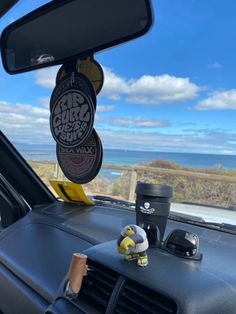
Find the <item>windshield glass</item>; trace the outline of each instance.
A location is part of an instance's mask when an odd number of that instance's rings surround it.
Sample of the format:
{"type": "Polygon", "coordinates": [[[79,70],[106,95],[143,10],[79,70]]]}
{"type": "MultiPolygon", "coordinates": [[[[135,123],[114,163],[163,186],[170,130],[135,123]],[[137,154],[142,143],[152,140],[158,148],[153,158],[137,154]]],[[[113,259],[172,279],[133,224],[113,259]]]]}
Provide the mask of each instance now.
{"type": "MultiPolygon", "coordinates": [[[[104,86],[98,97],[95,119],[95,127],[102,141],[104,150],[102,169],[94,180],[84,186],[86,193],[92,195],[104,195],[133,202],[135,198],[135,186],[137,181],[169,185],[174,189],[171,210],[201,217],[206,220],[236,224],[236,130],[235,121],[236,99],[236,84],[235,77],[236,61],[235,18],[236,2],[232,0],[227,2],[210,0],[204,1],[185,0],[181,1],[159,0],[153,2],[155,20],[153,28],[146,36],[112,49],[96,54],[95,58],[102,66],[105,78],[104,86]]],[[[13,76],[7,75],[1,65],[0,92],[0,129],[11,141],[47,185],[51,188],[49,179],[66,180],[56,160],[56,150],[49,126],[49,102],[59,67],[53,67],[13,76]]],[[[8,24],[49,1],[36,1],[25,0],[18,3],[0,22],[1,32],[8,24]]]]}

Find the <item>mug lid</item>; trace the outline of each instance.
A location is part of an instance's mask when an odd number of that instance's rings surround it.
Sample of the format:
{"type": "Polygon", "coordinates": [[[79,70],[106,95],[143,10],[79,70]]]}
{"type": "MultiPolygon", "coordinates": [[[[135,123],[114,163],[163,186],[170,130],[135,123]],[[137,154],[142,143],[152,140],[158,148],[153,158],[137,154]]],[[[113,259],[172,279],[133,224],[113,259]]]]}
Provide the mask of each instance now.
{"type": "Polygon", "coordinates": [[[170,198],[173,196],[173,192],[172,187],[168,186],[169,185],[152,184],[141,182],[137,182],[136,188],[135,193],[136,191],[136,194],[144,195],[156,197],[163,197],[170,198]]]}

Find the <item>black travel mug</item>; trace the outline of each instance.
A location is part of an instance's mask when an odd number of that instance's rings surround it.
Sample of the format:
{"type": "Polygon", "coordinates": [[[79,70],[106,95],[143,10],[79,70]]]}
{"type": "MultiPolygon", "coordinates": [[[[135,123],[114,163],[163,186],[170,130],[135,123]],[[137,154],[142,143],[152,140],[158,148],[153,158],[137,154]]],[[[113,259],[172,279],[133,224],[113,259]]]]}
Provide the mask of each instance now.
{"type": "Polygon", "coordinates": [[[137,182],[136,189],[136,224],[143,228],[146,232],[150,247],[151,246],[161,246],[163,239],[170,209],[171,201],[173,194],[172,188],[170,186],[166,185],[150,184],[141,182],[137,182]]]}

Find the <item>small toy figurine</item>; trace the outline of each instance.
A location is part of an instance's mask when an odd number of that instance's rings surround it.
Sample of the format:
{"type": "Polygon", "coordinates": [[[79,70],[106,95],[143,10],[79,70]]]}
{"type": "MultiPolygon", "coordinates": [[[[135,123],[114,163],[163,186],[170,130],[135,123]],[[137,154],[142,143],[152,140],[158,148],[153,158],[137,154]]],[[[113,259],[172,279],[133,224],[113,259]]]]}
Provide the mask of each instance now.
{"type": "Polygon", "coordinates": [[[128,225],[121,230],[121,235],[119,238],[117,242],[117,249],[120,254],[124,254],[125,256],[125,260],[130,261],[134,259],[137,259],[137,265],[141,266],[143,267],[148,265],[148,257],[146,251],[148,248],[148,242],[146,232],[140,227],[136,225],[128,225]]]}

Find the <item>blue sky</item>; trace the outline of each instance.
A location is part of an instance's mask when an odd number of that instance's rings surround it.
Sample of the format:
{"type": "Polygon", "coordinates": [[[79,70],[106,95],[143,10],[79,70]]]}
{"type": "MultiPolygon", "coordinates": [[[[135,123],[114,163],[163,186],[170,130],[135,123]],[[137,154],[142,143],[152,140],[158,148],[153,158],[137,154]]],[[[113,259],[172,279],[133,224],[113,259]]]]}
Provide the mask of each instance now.
{"type": "MultiPolygon", "coordinates": [[[[103,65],[105,76],[104,87],[98,98],[98,107],[95,126],[105,147],[144,150],[230,154],[236,154],[236,81],[235,77],[236,65],[236,21],[235,17],[236,2],[232,0],[225,1],[205,0],[153,0],[155,23],[148,35],[127,44],[99,53],[94,58],[103,65]]],[[[57,68],[49,68],[39,71],[11,76],[5,73],[1,66],[0,71],[0,129],[16,143],[45,144],[53,143],[49,128],[49,115],[48,104],[50,95],[53,89],[57,68]]],[[[31,10],[36,5],[34,0],[22,0],[0,23],[1,30],[9,23],[31,10]]],[[[48,1],[37,1],[37,7],[48,1]]]]}

